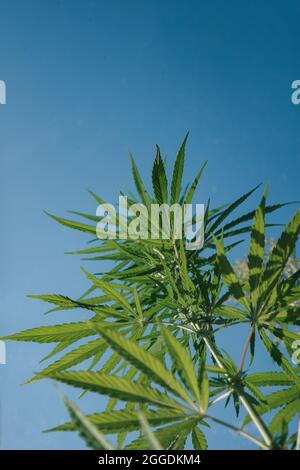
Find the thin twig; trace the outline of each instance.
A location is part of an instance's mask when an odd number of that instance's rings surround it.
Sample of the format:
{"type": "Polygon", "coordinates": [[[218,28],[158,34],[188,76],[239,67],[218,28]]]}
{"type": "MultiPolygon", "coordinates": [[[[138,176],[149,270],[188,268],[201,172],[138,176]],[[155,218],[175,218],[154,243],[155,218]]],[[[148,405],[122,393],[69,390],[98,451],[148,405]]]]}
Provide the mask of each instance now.
{"type": "MultiPolygon", "coordinates": [[[[248,400],[244,394],[240,389],[235,390],[238,394],[241,401],[246,410],[263,438],[268,447],[272,442],[272,436],[263,421],[255,410],[252,406],[248,401],[248,400]]],[[[217,354],[213,346],[207,337],[204,337],[204,340],[209,350],[220,368],[225,369],[217,354]]]]}
{"type": "Polygon", "coordinates": [[[225,392],[217,397],[211,401],[210,405],[212,405],[226,398],[232,394],[233,390],[228,390],[230,391],[225,392]]]}
{"type": "Polygon", "coordinates": [[[213,330],[214,334],[215,334],[224,329],[232,326],[236,326],[245,323],[249,323],[249,320],[237,320],[239,321],[234,321],[234,322],[223,325],[213,330]]]}
{"type": "MultiPolygon", "coordinates": [[[[165,325],[174,327],[188,331],[192,333],[196,333],[196,331],[190,328],[183,326],[184,325],[175,324],[167,322],[161,322],[162,325],[165,325]]],[[[148,322],[149,324],[152,323],[156,323],[154,322],[148,322]]]]}
{"type": "Polygon", "coordinates": [[[176,242],[174,238],[172,242],[173,245],[175,256],[177,260],[179,260],[179,256],[178,251],[176,246],[176,242]]]}
{"type": "Polygon", "coordinates": [[[251,339],[253,334],[255,330],[255,329],[254,325],[250,330],[248,335],[246,341],[242,354],[240,362],[239,371],[241,372],[243,369],[246,357],[246,356],[251,339]]]}
{"type": "Polygon", "coordinates": [[[268,446],[250,434],[246,432],[241,429],[234,426],[229,423],[209,415],[205,415],[206,418],[211,420],[232,430],[255,443],[256,444],[260,447],[265,450],[270,450],[268,446]]]}

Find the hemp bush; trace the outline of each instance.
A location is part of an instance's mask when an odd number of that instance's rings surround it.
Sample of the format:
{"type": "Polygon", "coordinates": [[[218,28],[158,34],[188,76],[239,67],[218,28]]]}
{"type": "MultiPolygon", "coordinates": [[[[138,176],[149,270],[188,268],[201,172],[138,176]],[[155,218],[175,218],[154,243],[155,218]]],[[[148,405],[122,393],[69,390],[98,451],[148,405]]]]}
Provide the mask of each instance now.
{"type": "MultiPolygon", "coordinates": [[[[84,392],[93,392],[109,397],[106,408],[86,417],[69,399],[64,398],[72,420],[51,430],[60,431],[78,431],[90,447],[98,449],[164,449],[207,449],[206,426],[223,426],[247,439],[261,449],[294,449],[298,446],[296,417],[300,407],[300,369],[291,362],[295,341],[300,340],[295,328],[299,325],[299,264],[291,263],[300,230],[300,210],[296,213],[269,250],[264,231],[273,225],[265,222],[266,217],[287,204],[267,205],[267,188],[257,208],[249,212],[234,215],[257,188],[254,188],[236,200],[219,208],[212,208],[209,199],[205,207],[203,248],[192,251],[186,250],[184,240],[172,239],[173,222],[169,240],[140,239],[115,239],[99,240],[96,236],[97,216],[78,212],[73,213],[89,222],[83,223],[50,215],[54,219],[65,226],[84,232],[93,237],[90,247],[75,253],[94,261],[98,266],[106,259],[112,266],[101,275],[83,271],[90,283],[89,289],[78,299],[56,294],[31,296],[54,305],[52,311],[82,309],[89,315],[88,320],[34,328],[10,335],[3,339],[55,344],[53,351],[48,355],[49,365],[34,375],[30,382],[48,378],[78,388],[84,392]],[[227,258],[231,251],[241,240],[243,236],[249,240],[249,249],[242,276],[227,258]],[[245,418],[241,427],[219,418],[213,409],[220,401],[232,407],[245,418]],[[224,330],[232,329],[235,341],[241,341],[241,355],[237,359],[219,346],[224,330]],[[274,369],[252,373],[259,341],[274,362],[274,369]],[[247,325],[248,333],[245,339],[238,328],[247,325]],[[255,428],[252,434],[246,430],[250,422],[255,428]],[[84,368],[78,367],[88,359],[92,362],[84,368]],[[53,362],[53,357],[59,353],[61,357],[53,362]]],[[[152,175],[153,193],[147,191],[133,158],[131,164],[137,197],[128,196],[129,204],[141,202],[148,208],[154,203],[191,203],[206,163],[186,190],[181,191],[187,136],[179,149],[169,185],[164,161],[157,146],[152,175]]],[[[91,192],[98,205],[105,201],[91,192]]]]}

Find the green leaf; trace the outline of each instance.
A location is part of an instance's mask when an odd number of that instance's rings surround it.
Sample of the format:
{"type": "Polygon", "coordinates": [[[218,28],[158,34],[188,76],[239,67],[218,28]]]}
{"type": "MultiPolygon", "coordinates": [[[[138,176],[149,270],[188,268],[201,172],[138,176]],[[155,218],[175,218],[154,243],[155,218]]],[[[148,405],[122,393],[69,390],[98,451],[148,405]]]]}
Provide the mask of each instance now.
{"type": "Polygon", "coordinates": [[[57,354],[70,346],[73,342],[71,339],[71,341],[67,340],[69,341],[63,341],[56,344],[52,350],[52,351],[42,358],[39,362],[41,363],[51,358],[57,354]]]}
{"type": "Polygon", "coordinates": [[[109,299],[104,296],[101,297],[91,298],[84,300],[74,300],[66,296],[54,294],[43,294],[41,295],[28,295],[29,298],[40,300],[44,302],[50,303],[59,307],[58,309],[50,309],[47,313],[64,310],[71,309],[81,308],[89,310],[95,312],[99,311],[98,303],[103,303],[109,299]]]}
{"type": "Polygon", "coordinates": [[[109,443],[99,430],[91,423],[71,401],[64,397],[64,401],[67,408],[71,417],[73,423],[76,429],[87,444],[90,448],[97,450],[114,450],[113,446],[109,443]]]}
{"type": "MultiPolygon", "coordinates": [[[[101,431],[108,434],[115,433],[137,431],[140,427],[140,421],[135,410],[121,410],[119,411],[105,411],[101,413],[97,413],[87,416],[88,420],[101,431]]],[[[186,417],[184,413],[175,409],[162,408],[154,411],[144,410],[143,413],[149,424],[153,426],[158,426],[180,420],[186,417]]],[[[74,423],[69,422],[51,429],[47,432],[58,431],[74,431],[75,429],[74,423]]]]}
{"type": "Polygon", "coordinates": [[[247,299],[245,294],[234,271],[225,254],[224,244],[218,240],[214,237],[217,253],[217,257],[219,269],[223,279],[231,295],[236,299],[238,303],[244,307],[246,311],[249,311],[249,307],[247,299]]]}
{"type": "Polygon", "coordinates": [[[289,362],[284,356],[275,344],[269,339],[264,330],[260,327],[259,333],[263,343],[272,358],[286,373],[294,382],[300,389],[300,379],[295,372],[292,366],[289,362]]]}
{"type": "Polygon", "coordinates": [[[151,204],[151,199],[146,189],[142,180],[135,162],[132,156],[130,155],[131,164],[132,172],[136,188],[139,195],[142,201],[145,205],[148,208],[151,204]]]}
{"type": "Polygon", "coordinates": [[[271,333],[282,342],[284,343],[289,355],[293,355],[293,349],[292,345],[294,341],[296,341],[300,339],[299,333],[290,331],[288,329],[279,327],[279,328],[268,325],[268,331],[271,333]]]}
{"type": "Polygon", "coordinates": [[[88,321],[90,322],[82,322],[58,324],[59,325],[44,326],[36,328],[25,330],[21,332],[7,336],[1,339],[8,340],[25,341],[41,343],[48,343],[66,341],[72,341],[74,342],[85,337],[98,334],[97,333],[94,328],[94,322],[88,321]]]}
{"type": "Polygon", "coordinates": [[[256,336],[256,330],[254,329],[252,334],[250,338],[250,361],[249,365],[251,366],[253,362],[255,354],[256,336]]]}
{"type": "Polygon", "coordinates": [[[103,354],[106,348],[106,344],[103,339],[97,339],[82,345],[77,348],[69,352],[61,358],[47,367],[37,374],[30,380],[26,383],[29,383],[40,379],[52,372],[62,371],[69,368],[81,363],[86,360],[95,355],[101,353],[103,354]]]}
{"type": "Polygon", "coordinates": [[[136,287],[134,289],[134,297],[136,309],[138,315],[141,320],[143,320],[144,317],[141,305],[138,294],[136,287]]]}
{"type": "Polygon", "coordinates": [[[153,167],[152,174],[152,182],[154,194],[156,198],[157,203],[159,204],[168,203],[168,189],[167,180],[164,163],[161,157],[160,148],[157,146],[156,156],[153,167]]]}
{"type": "MultiPolygon", "coordinates": [[[[253,219],[254,216],[256,211],[251,211],[241,216],[226,224],[215,232],[215,236],[219,235],[223,231],[224,233],[228,231],[229,229],[253,219]]],[[[284,203],[282,204],[278,204],[270,206],[266,206],[265,209],[265,214],[270,213],[271,213],[292,203],[284,203]]]]}
{"type": "Polygon", "coordinates": [[[66,296],[55,294],[42,294],[40,295],[28,295],[29,298],[31,298],[39,300],[56,305],[65,309],[81,308],[81,305],[77,303],[68,297],[66,296]]]}
{"type": "Polygon", "coordinates": [[[184,165],[185,150],[186,142],[188,137],[188,133],[187,133],[184,139],[176,158],[174,166],[171,187],[171,204],[176,203],[179,201],[180,194],[181,188],[182,180],[184,165]]]}
{"type": "MultiPolygon", "coordinates": [[[[261,416],[262,415],[273,410],[293,401],[299,398],[299,389],[296,387],[292,387],[294,388],[285,389],[265,396],[265,402],[260,403],[259,405],[255,407],[256,412],[261,416]]],[[[250,416],[246,416],[243,423],[243,426],[247,425],[251,420],[250,416]]]]}
{"type": "Polygon", "coordinates": [[[195,287],[189,275],[188,267],[188,263],[183,240],[179,240],[180,250],[180,260],[178,260],[178,265],[180,270],[180,274],[185,291],[195,291],[195,287]]]}
{"type": "Polygon", "coordinates": [[[93,247],[81,250],[69,252],[65,252],[65,254],[75,254],[82,255],[98,253],[108,252],[112,251],[113,248],[110,246],[95,246],[97,247],[93,247]]]}
{"type": "Polygon", "coordinates": [[[244,312],[237,308],[231,306],[225,305],[220,306],[214,309],[214,313],[215,315],[234,320],[245,320],[245,312],[244,312]]]}
{"type": "Polygon", "coordinates": [[[45,211],[46,214],[53,219],[63,225],[73,229],[93,234],[95,237],[96,233],[96,226],[92,226],[88,225],[75,221],[55,216],[45,211]]]}
{"type": "Polygon", "coordinates": [[[176,380],[171,373],[169,373],[165,367],[154,355],[140,347],[134,342],[127,339],[121,334],[106,331],[101,329],[99,331],[110,346],[114,350],[135,367],[140,370],[150,379],[169,390],[188,402],[192,404],[192,402],[189,396],[182,386],[176,380]]]}
{"type": "Polygon", "coordinates": [[[300,231],[300,209],[299,209],[289,224],[287,224],[271,254],[270,255],[268,262],[263,273],[259,291],[258,303],[260,308],[265,304],[277,283],[287,262],[295,247],[300,231]]]}
{"type": "MultiPolygon", "coordinates": [[[[293,379],[283,372],[258,372],[260,373],[255,373],[250,375],[247,377],[247,381],[257,386],[285,386],[290,385],[294,383],[293,379]]],[[[295,373],[298,370],[296,369],[295,373]]]]}
{"type": "Polygon", "coordinates": [[[97,223],[98,222],[101,220],[101,217],[91,214],[81,212],[72,210],[69,210],[71,211],[67,211],[71,214],[76,215],[78,216],[97,223]]]}
{"type": "Polygon", "coordinates": [[[191,432],[195,425],[195,422],[191,421],[187,421],[186,425],[177,436],[170,447],[168,447],[172,450],[181,450],[185,449],[186,442],[191,432]]]}
{"type": "Polygon", "coordinates": [[[180,344],[173,335],[172,335],[164,328],[162,328],[162,332],[170,355],[173,363],[173,365],[178,372],[183,382],[193,395],[198,403],[200,403],[200,395],[196,375],[195,375],[193,363],[190,355],[180,344]]]}
{"type": "Polygon", "coordinates": [[[105,204],[105,201],[99,196],[94,192],[93,191],[88,189],[89,190],[87,190],[90,195],[94,198],[99,205],[105,204]]]}
{"type": "MultiPolygon", "coordinates": [[[[164,449],[169,449],[176,440],[180,434],[188,428],[189,430],[191,426],[195,421],[193,420],[187,420],[175,424],[170,426],[167,426],[154,432],[154,435],[160,443],[164,449]]],[[[144,436],[135,440],[125,447],[126,450],[144,450],[148,449],[149,445],[144,436]]]]}
{"type": "Polygon", "coordinates": [[[147,388],[138,383],[135,383],[130,380],[105,374],[99,372],[81,371],[64,371],[60,372],[52,372],[44,376],[72,386],[86,390],[110,396],[111,397],[126,401],[131,401],[141,403],[148,403],[163,407],[179,409],[181,408],[179,404],[165,395],[153,389],[147,388]]]}
{"type": "Polygon", "coordinates": [[[252,230],[251,235],[250,251],[248,259],[249,275],[249,281],[251,297],[253,305],[256,305],[258,294],[259,281],[261,276],[262,269],[264,256],[265,238],[264,234],[265,228],[265,210],[266,200],[268,189],[266,188],[259,207],[256,211],[254,217],[252,230]]]}
{"type": "Polygon", "coordinates": [[[199,372],[198,377],[200,392],[200,401],[201,409],[203,413],[206,413],[208,407],[209,401],[209,382],[207,373],[205,368],[205,364],[203,360],[200,365],[199,368],[199,372]]]}
{"type": "Polygon", "coordinates": [[[101,289],[104,292],[108,295],[114,300],[128,312],[134,313],[134,312],[131,306],[124,297],[117,290],[112,287],[110,283],[98,278],[95,276],[89,273],[85,270],[82,267],[82,270],[88,279],[92,281],[94,285],[101,289]]]}
{"type": "Polygon", "coordinates": [[[198,173],[193,182],[191,185],[191,186],[185,199],[185,204],[189,204],[192,202],[194,194],[201,176],[206,166],[208,161],[205,161],[205,162],[198,173]]]}
{"type": "Polygon", "coordinates": [[[208,447],[208,445],[204,434],[203,433],[199,428],[195,427],[192,432],[192,443],[195,450],[206,450],[208,447]]]}
{"type": "Polygon", "coordinates": [[[259,186],[259,185],[253,189],[239,198],[227,207],[215,221],[212,225],[209,230],[209,233],[214,233],[215,230],[228,216],[229,215],[251,195],[259,186]]]}
{"type": "Polygon", "coordinates": [[[287,404],[280,410],[279,410],[273,418],[271,422],[269,427],[271,432],[274,434],[277,432],[281,430],[283,423],[288,423],[293,419],[295,415],[299,413],[300,407],[300,398],[297,399],[287,404]]]}

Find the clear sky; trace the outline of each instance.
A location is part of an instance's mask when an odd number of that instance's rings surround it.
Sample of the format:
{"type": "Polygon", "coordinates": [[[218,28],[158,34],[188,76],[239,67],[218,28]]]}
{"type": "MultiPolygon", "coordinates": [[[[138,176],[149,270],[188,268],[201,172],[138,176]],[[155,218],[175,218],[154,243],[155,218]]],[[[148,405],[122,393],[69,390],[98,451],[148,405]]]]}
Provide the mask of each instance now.
{"type": "MultiPolygon", "coordinates": [[[[7,104],[0,107],[1,278],[0,335],[56,321],[55,316],[43,317],[44,305],[25,298],[27,293],[62,293],[72,296],[80,295],[87,284],[79,271],[80,259],[62,254],[67,251],[84,247],[87,238],[57,225],[43,214],[44,209],[59,215],[70,209],[95,212],[95,207],[84,189],[91,188],[113,203],[120,189],[132,189],[128,153],[133,153],[143,174],[149,175],[155,144],[159,143],[170,161],[188,128],[190,132],[186,177],[189,182],[205,159],[210,160],[196,202],[205,202],[210,195],[215,206],[236,198],[261,181],[270,183],[270,198],[273,202],[299,199],[300,141],[300,107],[291,103],[291,82],[300,78],[300,5],[298,1],[134,0],[2,0],[0,7],[0,80],[5,80],[7,88],[7,104]]],[[[7,366],[0,366],[1,448],[82,448],[82,441],[72,434],[41,434],[42,430],[65,420],[66,413],[54,387],[47,381],[24,387],[18,386],[38,368],[38,360],[49,350],[47,346],[10,342],[7,346],[7,366]]],[[[209,436],[211,447],[245,448],[247,443],[221,430],[209,436]]],[[[100,396],[88,395],[81,402],[82,409],[91,411],[103,403],[100,396]]],[[[287,221],[294,209],[288,207],[272,220],[287,221]]],[[[240,353],[236,339],[227,338],[234,352],[240,353]]],[[[70,314],[59,313],[60,319],[70,320],[70,314]]],[[[241,256],[247,251],[245,246],[236,255],[241,256]]],[[[251,206],[258,201],[259,194],[252,199],[251,206]]]]}

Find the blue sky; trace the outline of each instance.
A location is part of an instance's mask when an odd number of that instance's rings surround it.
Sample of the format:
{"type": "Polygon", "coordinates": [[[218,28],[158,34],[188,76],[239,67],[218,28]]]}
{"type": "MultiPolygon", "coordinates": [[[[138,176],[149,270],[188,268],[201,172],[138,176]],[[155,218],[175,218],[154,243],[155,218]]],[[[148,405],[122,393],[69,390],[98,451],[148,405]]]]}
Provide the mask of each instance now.
{"type": "MultiPolygon", "coordinates": [[[[299,200],[300,140],[300,107],[291,103],[291,82],[300,78],[299,31],[299,1],[241,1],[151,0],[147,1],[37,0],[1,1],[0,30],[0,78],[7,84],[7,104],[0,107],[0,185],[2,221],[0,235],[1,259],[1,298],[0,335],[61,320],[43,316],[44,306],[25,297],[27,293],[54,292],[77,296],[86,286],[79,269],[81,263],[78,258],[65,256],[63,252],[84,247],[86,237],[58,226],[43,214],[43,209],[64,216],[69,209],[95,212],[95,206],[84,189],[91,188],[110,201],[115,201],[120,189],[132,189],[128,153],[133,153],[143,174],[149,175],[156,142],[171,160],[186,131],[190,130],[186,176],[189,182],[205,160],[209,161],[196,202],[205,202],[210,195],[215,206],[231,200],[261,182],[270,184],[270,201],[299,200]]],[[[38,345],[8,343],[7,348],[8,364],[0,367],[1,448],[82,448],[82,442],[73,435],[41,434],[41,430],[64,420],[66,413],[56,392],[50,383],[43,382],[24,387],[19,387],[38,367],[38,361],[49,348],[38,345]]],[[[248,444],[220,430],[210,437],[211,447],[219,446],[221,439],[225,447],[243,448],[248,444]]],[[[90,395],[82,400],[82,409],[91,411],[102,404],[101,398],[90,395]]],[[[288,208],[272,220],[287,221],[294,209],[288,208]]],[[[236,255],[241,256],[247,251],[245,246],[236,255]]],[[[66,314],[59,314],[66,321],[71,318],[66,314]]],[[[252,199],[251,206],[258,201],[258,195],[252,199]]]]}

